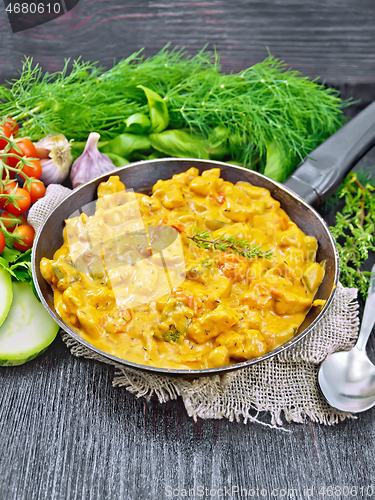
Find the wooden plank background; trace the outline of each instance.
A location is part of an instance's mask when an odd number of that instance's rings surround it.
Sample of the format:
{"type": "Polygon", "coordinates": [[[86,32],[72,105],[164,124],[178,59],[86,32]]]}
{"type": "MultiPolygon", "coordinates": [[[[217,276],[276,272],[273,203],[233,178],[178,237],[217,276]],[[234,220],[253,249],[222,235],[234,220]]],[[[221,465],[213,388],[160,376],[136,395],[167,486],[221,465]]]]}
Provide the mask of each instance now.
{"type": "Polygon", "coordinates": [[[246,0],[166,1],[138,0],[134,3],[121,0],[80,0],[77,7],[64,16],[39,27],[16,34],[11,33],[6,13],[0,9],[0,76],[2,80],[14,77],[25,54],[32,56],[48,71],[60,70],[64,57],[82,57],[87,60],[98,60],[107,67],[116,59],[122,58],[145,46],[145,55],[153,54],[167,43],[186,47],[189,53],[194,53],[207,44],[221,52],[221,61],[225,71],[238,71],[253,64],[266,57],[268,48],[274,56],[284,59],[292,67],[311,77],[320,77],[329,84],[340,87],[346,94],[353,93],[353,87],[359,87],[363,96],[375,82],[375,8],[373,0],[246,0]]]}
{"type": "MultiPolygon", "coordinates": [[[[167,499],[165,488],[220,488],[235,486],[264,489],[270,493],[273,488],[297,489],[297,498],[305,498],[304,488],[314,488],[313,498],[325,498],[317,493],[324,486],[357,487],[357,498],[366,497],[366,489],[362,496],[359,487],[375,486],[374,443],[375,439],[374,410],[333,427],[326,427],[306,421],[303,425],[287,424],[285,432],[255,425],[222,421],[192,421],[187,416],[181,401],[165,404],[136,398],[124,390],[111,388],[112,369],[97,362],[73,358],[58,337],[46,354],[22,367],[0,369],[0,500],[25,499],[111,499],[167,499]]],[[[238,71],[264,58],[269,51],[306,75],[318,77],[341,90],[344,97],[351,95],[362,100],[362,106],[375,98],[375,5],[373,0],[298,0],[166,1],[80,0],[77,8],[61,18],[23,33],[12,34],[4,8],[0,8],[0,81],[16,77],[23,55],[31,55],[49,71],[60,69],[64,58],[82,56],[87,60],[98,60],[105,66],[145,46],[145,55],[153,54],[168,42],[184,47],[193,54],[207,43],[221,51],[223,68],[227,71],[238,71]]],[[[366,157],[367,165],[375,165],[375,152],[366,157]]]]}

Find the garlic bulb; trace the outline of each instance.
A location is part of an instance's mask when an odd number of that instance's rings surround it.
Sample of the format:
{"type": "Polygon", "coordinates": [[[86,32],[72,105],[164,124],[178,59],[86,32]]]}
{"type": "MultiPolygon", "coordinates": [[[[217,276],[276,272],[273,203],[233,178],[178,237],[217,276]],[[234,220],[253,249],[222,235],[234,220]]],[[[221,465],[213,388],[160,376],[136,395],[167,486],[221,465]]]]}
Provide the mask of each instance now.
{"type": "Polygon", "coordinates": [[[69,141],[61,134],[54,135],[49,135],[39,141],[36,145],[36,147],[42,168],[42,174],[40,179],[46,185],[53,183],[60,183],[64,181],[68,175],[73,160],[71,152],[71,147],[69,141]]]}
{"type": "Polygon", "coordinates": [[[74,188],[94,178],[112,170],[116,169],[116,167],[108,157],[104,154],[99,152],[97,146],[100,136],[100,134],[94,132],[89,135],[84,151],[81,156],[76,159],[72,167],[70,177],[74,188]]]}

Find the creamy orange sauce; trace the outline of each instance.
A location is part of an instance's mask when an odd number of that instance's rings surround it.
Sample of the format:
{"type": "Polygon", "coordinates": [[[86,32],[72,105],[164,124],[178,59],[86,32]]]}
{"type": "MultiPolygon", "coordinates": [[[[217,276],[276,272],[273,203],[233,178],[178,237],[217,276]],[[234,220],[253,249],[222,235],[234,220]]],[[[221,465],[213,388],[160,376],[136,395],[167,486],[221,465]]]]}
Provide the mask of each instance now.
{"type": "Polygon", "coordinates": [[[313,237],[305,235],[290,219],[266,189],[241,182],[234,185],[220,178],[220,169],[206,170],[200,177],[197,169],[193,168],[168,180],[156,182],[151,196],[136,193],[132,198],[127,196],[124,185],[115,175],[99,186],[95,215],[81,215],[69,220],[64,231],[64,243],[51,260],[41,259],[41,273],[54,290],[55,308],[62,319],[93,345],[111,354],[136,363],[168,368],[193,369],[218,367],[264,355],[294,336],[312,305],[314,296],[324,276],[323,266],[315,262],[317,243],[313,237]],[[247,259],[236,254],[198,247],[188,236],[202,230],[209,231],[211,239],[230,234],[272,252],[270,259],[262,258],[247,259]],[[150,228],[159,226],[178,229],[178,241],[163,250],[163,260],[149,241],[157,238],[150,228]],[[132,228],[134,235],[142,226],[148,230],[148,240],[125,236],[122,240],[117,237],[132,228]],[[87,250],[88,233],[90,246],[87,250]]]}

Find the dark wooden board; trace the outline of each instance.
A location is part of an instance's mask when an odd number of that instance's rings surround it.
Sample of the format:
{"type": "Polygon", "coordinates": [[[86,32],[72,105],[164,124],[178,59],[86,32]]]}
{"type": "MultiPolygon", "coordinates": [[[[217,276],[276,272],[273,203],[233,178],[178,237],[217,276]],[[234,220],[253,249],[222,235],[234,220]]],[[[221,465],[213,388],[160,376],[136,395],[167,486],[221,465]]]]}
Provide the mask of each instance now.
{"type": "MultiPolygon", "coordinates": [[[[166,487],[191,489],[235,487],[252,488],[267,489],[269,499],[272,489],[297,489],[297,498],[305,498],[304,488],[314,488],[313,498],[326,498],[317,494],[322,486],[357,486],[357,498],[361,498],[360,487],[375,486],[374,443],[375,438],[374,409],[359,416],[358,420],[347,421],[331,428],[311,423],[285,425],[286,432],[254,425],[225,421],[191,421],[180,400],[161,405],[157,400],[137,399],[122,388],[111,388],[112,368],[95,362],[72,357],[59,337],[46,354],[22,367],[0,368],[0,500],[37,499],[142,499],[184,498],[166,496],[166,487]]],[[[310,76],[318,76],[340,89],[345,97],[352,95],[366,103],[375,98],[375,5],[372,0],[356,1],[340,0],[204,1],[144,1],[125,3],[121,0],[80,0],[78,7],[67,15],[45,25],[23,33],[12,34],[4,9],[0,8],[0,81],[14,77],[24,54],[31,55],[49,71],[60,69],[64,58],[82,56],[88,60],[98,60],[108,67],[114,58],[124,57],[145,45],[147,55],[153,54],[170,41],[193,53],[207,43],[218,47],[224,69],[237,71],[262,59],[267,55],[266,46],[276,56],[284,59],[294,68],[310,76]]],[[[375,165],[374,151],[364,159],[366,166],[375,165]]],[[[371,338],[371,356],[374,357],[374,340],[371,338]]],[[[211,498],[196,495],[189,498],[211,498]]]]}
{"type": "Polygon", "coordinates": [[[334,485],[365,486],[373,483],[375,468],[373,457],[375,433],[374,419],[375,410],[371,410],[354,421],[347,421],[333,427],[326,427],[311,423],[286,425],[287,432],[262,427],[258,425],[217,421],[192,421],[187,415],[181,401],[160,404],[155,400],[137,399],[122,388],[111,388],[112,369],[93,361],[72,358],[59,337],[48,352],[38,359],[20,368],[2,368],[0,382],[0,490],[2,499],[111,499],[167,499],[165,487],[192,489],[201,486],[215,489],[240,485],[246,488],[265,488],[269,493],[274,488],[297,488],[299,498],[303,498],[303,489],[334,485]]]}
{"type": "Polygon", "coordinates": [[[23,55],[30,55],[48,71],[60,70],[64,58],[83,56],[85,60],[99,61],[106,66],[110,66],[115,58],[120,59],[146,46],[145,55],[153,54],[167,43],[186,47],[189,53],[194,53],[205,45],[216,46],[221,53],[221,61],[225,71],[238,71],[253,64],[266,57],[268,48],[274,56],[284,59],[292,67],[301,71],[307,76],[318,77],[341,89],[345,95],[361,92],[361,97],[372,95],[371,87],[375,82],[375,5],[373,0],[359,0],[355,2],[348,0],[247,0],[163,1],[139,0],[135,2],[125,2],[121,0],[80,0],[78,6],[64,16],[41,26],[17,34],[12,34],[4,8],[0,10],[0,81],[16,76],[23,55]]]}

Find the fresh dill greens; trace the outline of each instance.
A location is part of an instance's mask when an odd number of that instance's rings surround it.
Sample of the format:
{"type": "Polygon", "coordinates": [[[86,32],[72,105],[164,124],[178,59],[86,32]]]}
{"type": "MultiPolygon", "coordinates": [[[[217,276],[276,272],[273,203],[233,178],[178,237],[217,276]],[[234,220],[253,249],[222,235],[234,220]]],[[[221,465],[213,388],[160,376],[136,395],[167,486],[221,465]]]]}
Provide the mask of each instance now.
{"type": "MultiPolygon", "coordinates": [[[[301,160],[343,124],[342,108],[348,104],[339,98],[337,91],[327,88],[287,68],[285,64],[271,56],[257,64],[236,74],[221,73],[219,55],[203,50],[190,57],[183,50],[171,49],[167,46],[153,57],[144,58],[140,51],[121,61],[106,72],[96,64],[79,60],[72,62],[67,61],[62,71],[46,75],[30,58],[25,58],[19,78],[0,87],[0,115],[10,116],[23,124],[22,134],[38,140],[49,133],[63,133],[69,140],[86,141],[90,132],[98,131],[104,140],[112,139],[125,130],[127,118],[137,113],[148,113],[148,101],[140,85],[158,93],[166,102],[169,115],[169,129],[187,129],[209,143],[214,143],[213,152],[224,151],[223,160],[239,162],[243,165],[267,173],[282,182],[295,168],[301,160]],[[266,153],[272,149],[272,166],[266,153]],[[221,139],[217,140],[218,129],[221,139]]],[[[211,158],[219,158],[212,153],[211,158]]]]}
{"type": "Polygon", "coordinates": [[[241,239],[234,236],[224,234],[213,240],[209,231],[196,231],[192,236],[188,236],[196,245],[202,248],[215,251],[216,250],[224,252],[230,252],[250,259],[263,257],[267,259],[271,258],[272,254],[272,250],[262,251],[260,246],[252,245],[247,242],[246,239],[241,239]]]}
{"type": "Polygon", "coordinates": [[[375,251],[375,208],[374,181],[363,179],[359,180],[361,176],[357,173],[350,173],[336,193],[333,201],[337,208],[337,199],[344,198],[345,204],[343,208],[337,211],[336,216],[336,225],[330,228],[337,244],[340,260],[341,275],[340,280],[343,285],[350,287],[356,287],[364,298],[367,296],[368,292],[370,272],[362,271],[361,268],[368,258],[371,251],[375,251]]]}

